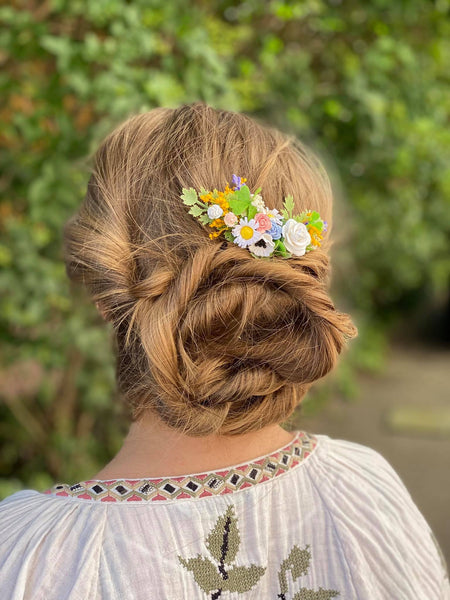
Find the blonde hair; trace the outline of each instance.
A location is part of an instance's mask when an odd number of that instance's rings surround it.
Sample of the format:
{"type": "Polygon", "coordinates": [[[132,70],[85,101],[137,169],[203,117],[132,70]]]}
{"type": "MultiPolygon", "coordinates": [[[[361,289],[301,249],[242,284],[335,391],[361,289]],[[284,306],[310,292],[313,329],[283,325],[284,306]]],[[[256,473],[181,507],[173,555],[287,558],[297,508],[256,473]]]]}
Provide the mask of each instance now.
{"type": "Polygon", "coordinates": [[[64,228],[64,249],[67,274],[73,282],[82,282],[113,326],[116,340],[118,388],[136,421],[149,409],[169,426],[191,436],[241,434],[287,420],[312,384],[333,369],[346,340],[358,333],[348,315],[337,312],[326,291],[329,266],[332,196],[330,181],[318,158],[295,138],[264,125],[244,114],[212,108],[201,101],[174,109],[159,108],[131,117],[107,136],[98,149],[85,200],[64,228]],[[296,214],[306,209],[315,210],[329,223],[323,246],[300,257],[255,259],[248,251],[220,237],[211,241],[208,229],[189,214],[179,197],[183,188],[223,189],[233,173],[246,177],[251,191],[261,186],[265,205],[281,210],[284,196],[293,194],[296,214]]]}

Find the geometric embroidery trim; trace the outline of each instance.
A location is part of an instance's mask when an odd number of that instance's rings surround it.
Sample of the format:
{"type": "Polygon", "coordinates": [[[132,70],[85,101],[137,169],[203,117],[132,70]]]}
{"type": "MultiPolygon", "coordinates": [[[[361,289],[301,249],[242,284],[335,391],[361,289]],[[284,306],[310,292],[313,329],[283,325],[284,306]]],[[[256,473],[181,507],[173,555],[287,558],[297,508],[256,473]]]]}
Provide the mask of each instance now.
{"type": "Polygon", "coordinates": [[[300,430],[291,443],[279,450],[260,459],[232,467],[198,474],[165,478],[88,480],[73,484],[61,483],[56,484],[42,493],[66,497],[70,496],[89,501],[110,502],[130,502],[179,500],[191,498],[199,498],[230,493],[256,485],[279,476],[295,467],[308,457],[317,445],[317,438],[312,434],[300,430]]]}

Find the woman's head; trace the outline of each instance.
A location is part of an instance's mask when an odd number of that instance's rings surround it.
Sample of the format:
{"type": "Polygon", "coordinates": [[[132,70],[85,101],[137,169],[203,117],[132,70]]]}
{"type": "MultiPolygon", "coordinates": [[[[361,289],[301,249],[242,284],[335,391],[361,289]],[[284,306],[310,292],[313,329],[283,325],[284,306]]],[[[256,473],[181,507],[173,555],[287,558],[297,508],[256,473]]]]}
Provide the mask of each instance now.
{"type": "Polygon", "coordinates": [[[240,434],[287,420],[312,384],[333,368],[346,340],[357,334],[348,316],[336,311],[326,292],[329,259],[327,253],[332,222],[332,195],[328,177],[317,158],[295,138],[263,125],[243,114],[213,108],[200,102],[174,109],[160,108],[132,117],[114,130],[98,148],[85,200],[64,228],[64,247],[67,272],[71,280],[84,283],[93,300],[101,305],[103,313],[112,324],[116,335],[118,387],[135,421],[150,409],[165,423],[189,435],[240,434]],[[322,247],[300,257],[259,259],[220,236],[210,240],[208,228],[191,216],[180,198],[182,188],[224,189],[234,172],[245,177],[251,192],[261,186],[265,205],[281,210],[284,196],[293,195],[296,214],[306,209],[318,211],[329,226],[322,247]]]}

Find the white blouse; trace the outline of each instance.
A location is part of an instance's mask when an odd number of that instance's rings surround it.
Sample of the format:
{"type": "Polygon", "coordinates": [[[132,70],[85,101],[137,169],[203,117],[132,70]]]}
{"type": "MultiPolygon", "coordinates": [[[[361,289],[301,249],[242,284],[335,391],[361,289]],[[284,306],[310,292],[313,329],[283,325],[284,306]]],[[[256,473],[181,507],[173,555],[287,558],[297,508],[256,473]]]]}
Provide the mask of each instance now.
{"type": "Polygon", "coordinates": [[[292,442],[273,453],[224,469],[182,476],[131,480],[89,480],[74,484],[57,484],[45,492],[27,489],[14,493],[0,503],[0,600],[193,600],[197,599],[264,600],[441,600],[450,598],[450,587],[445,565],[432,532],[396,473],[382,456],[370,448],[354,443],[299,431],[292,442]]]}

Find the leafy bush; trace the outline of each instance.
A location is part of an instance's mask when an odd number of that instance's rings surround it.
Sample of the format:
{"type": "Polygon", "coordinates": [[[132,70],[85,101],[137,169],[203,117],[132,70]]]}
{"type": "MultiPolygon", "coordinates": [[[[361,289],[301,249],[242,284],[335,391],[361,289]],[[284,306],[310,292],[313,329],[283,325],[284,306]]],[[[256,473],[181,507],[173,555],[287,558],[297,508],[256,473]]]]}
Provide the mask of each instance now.
{"type": "Polygon", "coordinates": [[[447,151],[449,146],[447,77],[449,26],[444,17],[445,3],[415,0],[406,4],[375,0],[370,3],[313,0],[291,1],[199,2],[126,0],[55,0],[38,4],[13,2],[0,8],[1,34],[2,143],[1,167],[0,321],[4,370],[0,383],[0,474],[6,479],[0,491],[4,496],[21,483],[43,488],[55,480],[75,481],[89,476],[118,449],[125,427],[120,402],[115,392],[111,334],[82,294],[71,290],[65,275],[61,252],[62,225],[82,200],[88,176],[87,159],[105,133],[131,113],[203,99],[214,106],[244,111],[297,135],[316,149],[332,174],[337,197],[335,283],[341,309],[351,309],[362,332],[336,376],[342,393],[352,393],[354,366],[378,367],[385,339],[378,328],[415,303],[424,289],[438,297],[447,290],[449,271],[449,176],[447,151]]]}

